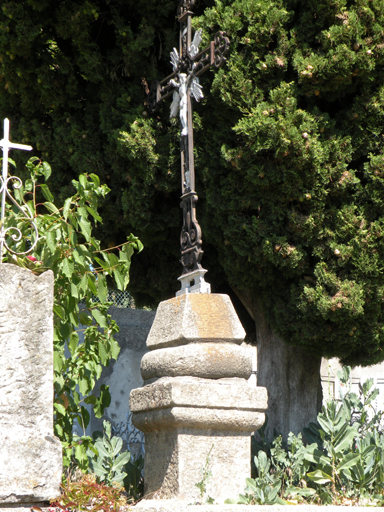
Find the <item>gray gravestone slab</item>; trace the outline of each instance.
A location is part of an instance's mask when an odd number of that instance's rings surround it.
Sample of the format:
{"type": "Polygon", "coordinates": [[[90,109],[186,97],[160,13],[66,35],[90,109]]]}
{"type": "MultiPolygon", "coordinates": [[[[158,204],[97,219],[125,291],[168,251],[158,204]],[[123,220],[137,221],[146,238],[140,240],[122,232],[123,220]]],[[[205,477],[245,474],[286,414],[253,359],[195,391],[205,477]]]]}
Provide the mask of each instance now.
{"type": "Polygon", "coordinates": [[[61,443],[53,434],[53,273],[49,271],[37,276],[30,271],[11,264],[1,264],[0,269],[0,461],[0,504],[35,502],[46,501],[59,494],[62,474],[62,452],[61,443]]]}

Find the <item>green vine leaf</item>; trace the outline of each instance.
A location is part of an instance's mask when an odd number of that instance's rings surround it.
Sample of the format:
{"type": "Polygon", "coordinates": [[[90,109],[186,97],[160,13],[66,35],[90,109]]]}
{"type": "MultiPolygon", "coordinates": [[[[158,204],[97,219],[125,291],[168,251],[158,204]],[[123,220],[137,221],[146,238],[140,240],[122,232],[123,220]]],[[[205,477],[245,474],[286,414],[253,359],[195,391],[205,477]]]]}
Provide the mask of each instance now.
{"type": "MultiPolygon", "coordinates": [[[[98,397],[92,393],[103,367],[118,356],[120,348],[113,335],[119,330],[108,314],[106,274],[115,279],[115,286],[124,290],[129,280],[128,270],[134,250],[139,250],[141,243],[132,235],[117,254],[107,250],[101,251],[100,242],[92,236],[93,224],[103,221],[97,210],[98,199],[105,196],[109,190],[96,175],[79,175],[79,181],[72,182],[76,191],[74,195],[65,199],[63,206],[59,208],[54,203],[54,198],[46,183],[38,184],[39,177],[48,179],[51,173],[50,165],[33,156],[26,164],[32,178],[25,181],[25,187],[17,190],[18,200],[27,202],[34,215],[40,238],[32,254],[36,261],[23,257],[14,258],[6,254],[5,260],[41,273],[50,267],[54,273],[54,349],[55,431],[62,441],[65,467],[75,459],[80,468],[86,469],[88,462],[85,446],[92,447],[93,441],[84,434],[81,439],[73,435],[73,426],[75,421],[85,430],[91,416],[82,403],[91,404],[95,417],[101,417],[105,408],[110,405],[110,395],[108,387],[102,385],[98,397]],[[47,202],[39,203],[36,195],[39,189],[47,202]],[[80,325],[85,327],[82,343],[78,332],[80,325]],[[64,345],[68,346],[71,357],[64,357],[64,345]],[[79,308],[80,300],[84,304],[79,308]],[[95,296],[99,302],[95,303],[95,296]]],[[[22,212],[17,213],[7,205],[6,226],[18,224],[24,235],[17,248],[21,252],[25,250],[29,227],[24,221],[22,212]]]]}

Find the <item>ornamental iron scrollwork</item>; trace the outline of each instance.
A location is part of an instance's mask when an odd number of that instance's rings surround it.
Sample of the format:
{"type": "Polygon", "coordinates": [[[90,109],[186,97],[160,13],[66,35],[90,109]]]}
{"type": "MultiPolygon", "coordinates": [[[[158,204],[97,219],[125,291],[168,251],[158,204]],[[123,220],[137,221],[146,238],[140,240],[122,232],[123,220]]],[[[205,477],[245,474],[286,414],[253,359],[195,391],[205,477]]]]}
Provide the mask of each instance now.
{"type": "Polygon", "coordinates": [[[15,190],[22,188],[22,183],[21,179],[15,176],[8,176],[8,153],[10,149],[32,150],[32,147],[20,144],[14,144],[9,141],[9,119],[4,119],[4,134],[3,138],[0,142],[0,146],[3,152],[2,173],[0,177],[1,210],[0,225],[0,265],[3,261],[3,255],[5,250],[14,255],[25,255],[33,251],[38,241],[38,231],[30,208],[25,204],[20,206],[10,192],[10,186],[15,190]],[[15,226],[5,227],[6,198],[24,215],[17,219],[25,221],[31,225],[31,236],[28,249],[24,251],[18,251],[9,246],[7,239],[16,244],[22,240],[23,236],[22,232],[19,227],[15,226]]]}
{"type": "Polygon", "coordinates": [[[230,42],[228,37],[226,37],[225,33],[220,31],[215,35],[214,40],[214,64],[216,68],[220,68],[226,60],[225,56],[229,49],[230,42]]]}
{"type": "Polygon", "coordinates": [[[122,438],[125,442],[128,450],[131,452],[131,455],[135,461],[140,457],[144,457],[145,451],[145,442],[144,433],[139,430],[133,425],[132,420],[132,412],[128,411],[126,414],[127,422],[122,421],[113,426],[112,427],[113,434],[117,436],[122,438]]]}
{"type": "Polygon", "coordinates": [[[192,192],[183,197],[180,205],[183,211],[183,224],[180,236],[181,254],[181,259],[180,261],[183,267],[183,274],[189,273],[198,270],[202,269],[201,263],[203,252],[202,247],[202,232],[196,218],[196,211],[195,204],[198,200],[198,196],[192,192]]]}

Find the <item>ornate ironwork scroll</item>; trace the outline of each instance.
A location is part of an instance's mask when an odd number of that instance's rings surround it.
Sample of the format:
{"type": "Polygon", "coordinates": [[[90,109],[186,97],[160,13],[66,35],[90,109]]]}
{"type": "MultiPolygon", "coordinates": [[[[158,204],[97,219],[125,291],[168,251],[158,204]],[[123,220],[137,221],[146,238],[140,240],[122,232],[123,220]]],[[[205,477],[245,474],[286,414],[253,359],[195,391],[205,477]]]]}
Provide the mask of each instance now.
{"type": "MultiPolygon", "coordinates": [[[[200,51],[201,31],[196,31],[192,40],[191,19],[193,15],[191,11],[195,0],[182,0],[179,5],[177,13],[180,26],[179,33],[179,49],[174,48],[171,54],[171,62],[174,72],[162,80],[154,82],[151,86],[148,98],[149,109],[154,112],[162,101],[173,95],[173,99],[171,107],[171,117],[175,117],[179,112],[181,129],[180,137],[181,155],[181,186],[182,190],[181,205],[183,212],[183,225],[180,238],[181,244],[181,263],[183,267],[182,275],[179,280],[183,277],[197,272],[201,274],[198,280],[205,271],[201,265],[202,253],[202,242],[201,229],[197,221],[195,204],[198,199],[195,189],[195,183],[193,143],[192,105],[191,96],[198,102],[203,96],[202,87],[200,86],[198,77],[208,69],[212,67],[218,68],[223,65],[230,43],[224,32],[218,32],[208,46],[200,51]]],[[[195,278],[191,278],[191,282],[195,282],[195,278]]]]}
{"type": "Polygon", "coordinates": [[[183,266],[183,270],[189,272],[202,269],[201,262],[203,251],[201,247],[202,243],[202,232],[196,218],[196,211],[195,204],[199,198],[195,193],[191,192],[182,197],[183,198],[180,205],[183,210],[183,224],[180,237],[181,251],[181,262],[183,266]]]}
{"type": "Polygon", "coordinates": [[[118,423],[112,427],[113,434],[118,436],[122,438],[126,443],[128,449],[131,453],[134,460],[137,460],[140,456],[144,456],[145,450],[145,441],[144,434],[133,425],[132,420],[132,412],[128,411],[126,414],[127,421],[125,422],[123,421],[118,423]]]}
{"type": "Polygon", "coordinates": [[[2,263],[4,250],[17,255],[24,255],[30,253],[36,245],[38,240],[38,233],[37,228],[34,222],[32,213],[26,204],[20,206],[14,198],[9,189],[11,185],[13,189],[20,189],[22,185],[22,181],[17,176],[8,176],[8,153],[10,149],[32,150],[32,146],[11,143],[9,140],[9,119],[4,119],[4,131],[3,138],[0,142],[0,146],[3,152],[2,173],[0,180],[1,207],[0,230],[0,264],[2,263]],[[20,210],[23,215],[20,219],[30,223],[32,232],[30,246],[26,251],[20,252],[12,249],[8,244],[7,239],[15,243],[22,241],[22,231],[16,226],[5,227],[5,209],[7,197],[16,208],[20,210]]]}

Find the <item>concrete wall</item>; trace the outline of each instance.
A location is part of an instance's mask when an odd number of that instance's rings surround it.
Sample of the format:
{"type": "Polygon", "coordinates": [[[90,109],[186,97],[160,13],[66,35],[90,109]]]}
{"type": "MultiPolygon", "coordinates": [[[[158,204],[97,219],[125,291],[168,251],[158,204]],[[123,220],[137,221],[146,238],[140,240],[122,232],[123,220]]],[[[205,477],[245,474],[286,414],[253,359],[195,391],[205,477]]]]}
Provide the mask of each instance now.
{"type": "MultiPolygon", "coordinates": [[[[375,401],[374,407],[379,409],[384,410],[384,362],[379,364],[367,367],[356,367],[351,370],[351,388],[354,393],[359,394],[359,384],[363,384],[367,379],[371,378],[375,379],[373,383],[374,387],[379,389],[380,394],[375,401]]],[[[321,369],[321,377],[324,401],[332,397],[340,398],[340,382],[336,374],[343,369],[342,368],[337,357],[329,360],[325,359],[322,360],[321,369]]]]}
{"type": "MultiPolygon", "coordinates": [[[[140,372],[140,365],[141,359],[147,350],[146,345],[146,340],[155,315],[155,311],[148,311],[125,308],[121,308],[111,307],[109,312],[120,328],[120,332],[115,336],[119,343],[121,350],[117,361],[112,361],[108,367],[104,369],[95,389],[96,394],[98,394],[101,384],[109,385],[111,396],[111,404],[106,410],[103,418],[111,422],[112,426],[116,427],[120,424],[127,424],[127,414],[129,411],[129,394],[132,389],[143,386],[143,382],[140,372]]],[[[94,418],[91,414],[91,420],[87,432],[90,436],[93,431],[98,430],[102,431],[102,420],[94,418]]]]}

